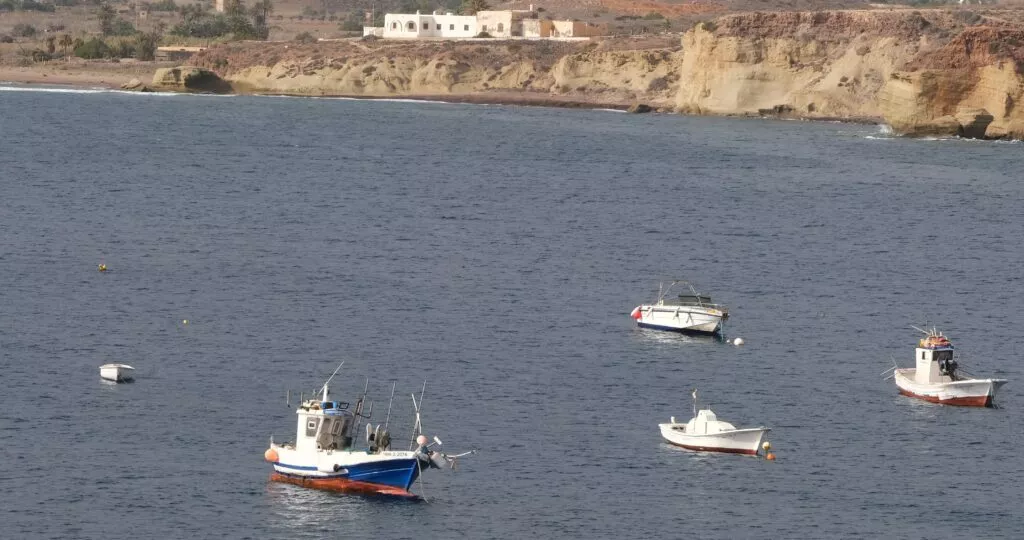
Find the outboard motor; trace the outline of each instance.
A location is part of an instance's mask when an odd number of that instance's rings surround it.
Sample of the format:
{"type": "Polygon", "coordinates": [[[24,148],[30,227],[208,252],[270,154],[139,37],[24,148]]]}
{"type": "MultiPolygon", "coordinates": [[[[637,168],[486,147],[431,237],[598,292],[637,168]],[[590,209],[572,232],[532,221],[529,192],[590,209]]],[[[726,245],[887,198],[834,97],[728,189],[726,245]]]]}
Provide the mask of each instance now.
{"type": "Polygon", "coordinates": [[[955,382],[957,379],[956,371],[958,367],[956,360],[951,357],[949,358],[941,358],[938,362],[940,373],[949,376],[955,382]]]}
{"type": "Polygon", "coordinates": [[[427,436],[419,435],[416,440],[418,446],[414,454],[419,461],[421,467],[428,468],[440,468],[437,462],[444,463],[444,459],[440,452],[434,451],[429,448],[427,436]]]}

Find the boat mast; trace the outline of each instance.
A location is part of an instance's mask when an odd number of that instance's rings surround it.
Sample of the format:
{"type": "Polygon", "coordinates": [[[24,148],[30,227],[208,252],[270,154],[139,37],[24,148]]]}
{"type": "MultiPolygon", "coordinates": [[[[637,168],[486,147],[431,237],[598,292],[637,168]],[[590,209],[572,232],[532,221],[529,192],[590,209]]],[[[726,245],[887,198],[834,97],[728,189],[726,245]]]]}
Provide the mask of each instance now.
{"type": "Polygon", "coordinates": [[[697,414],[697,390],[696,388],[692,391],[693,413],[693,417],[696,418],[697,414]]]}

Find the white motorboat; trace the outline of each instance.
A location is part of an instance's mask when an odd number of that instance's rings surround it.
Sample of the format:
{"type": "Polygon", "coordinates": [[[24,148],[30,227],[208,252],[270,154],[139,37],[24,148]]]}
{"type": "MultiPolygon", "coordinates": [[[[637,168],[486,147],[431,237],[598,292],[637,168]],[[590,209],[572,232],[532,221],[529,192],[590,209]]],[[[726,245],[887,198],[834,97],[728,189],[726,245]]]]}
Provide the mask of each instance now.
{"type": "Polygon", "coordinates": [[[893,368],[893,378],[901,394],[934,403],[959,406],[992,407],[996,391],[1008,381],[1004,379],[982,379],[969,377],[960,367],[954,353],[954,347],[947,337],[935,329],[925,330],[918,329],[927,335],[919,341],[916,351],[916,368],[893,368]]]}
{"type": "Polygon", "coordinates": [[[658,424],[664,439],[674,445],[691,450],[757,455],[764,435],[771,429],[764,427],[738,429],[731,423],[719,420],[709,407],[698,411],[696,404],[696,391],[694,391],[694,417],[685,423],[679,423],[672,416],[669,423],[658,424]]]}
{"type": "Polygon", "coordinates": [[[115,364],[113,363],[100,366],[100,375],[102,379],[115,382],[129,382],[133,380],[133,373],[135,369],[131,366],[123,364],[115,364]]]}
{"type": "Polygon", "coordinates": [[[319,396],[301,401],[296,413],[297,418],[296,439],[293,443],[275,444],[272,440],[263,457],[274,466],[271,480],[322,490],[417,498],[410,490],[424,469],[449,465],[454,469],[455,459],[475,452],[450,455],[440,452],[441,441],[435,436],[431,443],[422,433],[420,418],[421,393],[418,403],[413,395],[416,422],[413,427],[413,439],[408,450],[393,449],[389,426],[391,403],[384,424],[371,425],[372,401],[368,411],[364,410],[365,393],[350,407],[348,402],[330,399],[328,385],[341,367],[321,387],[319,396]],[[359,424],[362,419],[367,420],[365,446],[358,441],[359,424]]]}
{"type": "Polygon", "coordinates": [[[721,334],[723,323],[728,317],[728,308],[712,303],[710,296],[699,294],[690,283],[683,281],[674,281],[667,287],[660,283],[658,297],[654,303],[640,305],[633,309],[630,315],[637,323],[638,327],[681,332],[721,334]],[[678,284],[689,288],[689,293],[669,295],[678,284]]]}

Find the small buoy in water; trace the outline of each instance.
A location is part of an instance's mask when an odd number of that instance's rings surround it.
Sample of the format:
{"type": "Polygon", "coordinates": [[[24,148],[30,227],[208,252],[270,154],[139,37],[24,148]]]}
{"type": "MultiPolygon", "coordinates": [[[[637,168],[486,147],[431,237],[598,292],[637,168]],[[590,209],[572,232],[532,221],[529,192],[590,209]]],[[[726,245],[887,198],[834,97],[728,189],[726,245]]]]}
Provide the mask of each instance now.
{"type": "Polygon", "coordinates": [[[768,441],[764,441],[762,445],[762,448],[766,451],[771,449],[771,443],[768,441]]]}
{"type": "Polygon", "coordinates": [[[733,342],[734,345],[737,346],[741,346],[744,344],[744,340],[741,338],[735,338],[733,342]]]}
{"type": "Polygon", "coordinates": [[[104,263],[100,263],[98,266],[98,271],[103,272],[107,271],[107,267],[104,263]]]}
{"type": "Polygon", "coordinates": [[[777,458],[776,457],[774,453],[767,453],[765,457],[766,460],[773,461],[777,458]]]}
{"type": "Polygon", "coordinates": [[[182,322],[183,325],[187,325],[189,324],[189,320],[187,319],[183,319],[182,322]]]}
{"type": "Polygon", "coordinates": [[[265,460],[272,463],[275,463],[280,459],[275,449],[269,448],[265,451],[264,456],[265,460]]]}

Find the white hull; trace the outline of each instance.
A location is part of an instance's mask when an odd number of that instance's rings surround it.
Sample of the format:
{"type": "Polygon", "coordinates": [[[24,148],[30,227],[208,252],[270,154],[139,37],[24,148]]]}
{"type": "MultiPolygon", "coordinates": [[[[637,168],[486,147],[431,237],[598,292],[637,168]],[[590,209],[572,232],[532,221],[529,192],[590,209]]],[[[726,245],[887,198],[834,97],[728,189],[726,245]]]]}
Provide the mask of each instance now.
{"type": "Polygon", "coordinates": [[[696,306],[667,306],[641,305],[639,311],[638,326],[648,328],[673,331],[715,333],[720,331],[723,315],[721,310],[696,306]]]}
{"type": "Polygon", "coordinates": [[[663,438],[671,444],[696,451],[710,451],[756,455],[761,444],[762,438],[769,428],[759,428],[739,429],[707,434],[689,434],[684,432],[686,424],[663,423],[659,425],[663,438]]]}
{"type": "Polygon", "coordinates": [[[125,382],[133,380],[134,367],[121,364],[108,364],[100,367],[100,375],[102,379],[114,382],[125,382]]]}
{"type": "Polygon", "coordinates": [[[948,376],[944,376],[942,381],[928,383],[921,383],[916,380],[916,368],[895,369],[894,379],[897,386],[902,394],[935,403],[966,406],[992,406],[993,400],[998,389],[1008,381],[1002,379],[968,379],[956,381],[952,381],[948,376]]]}

